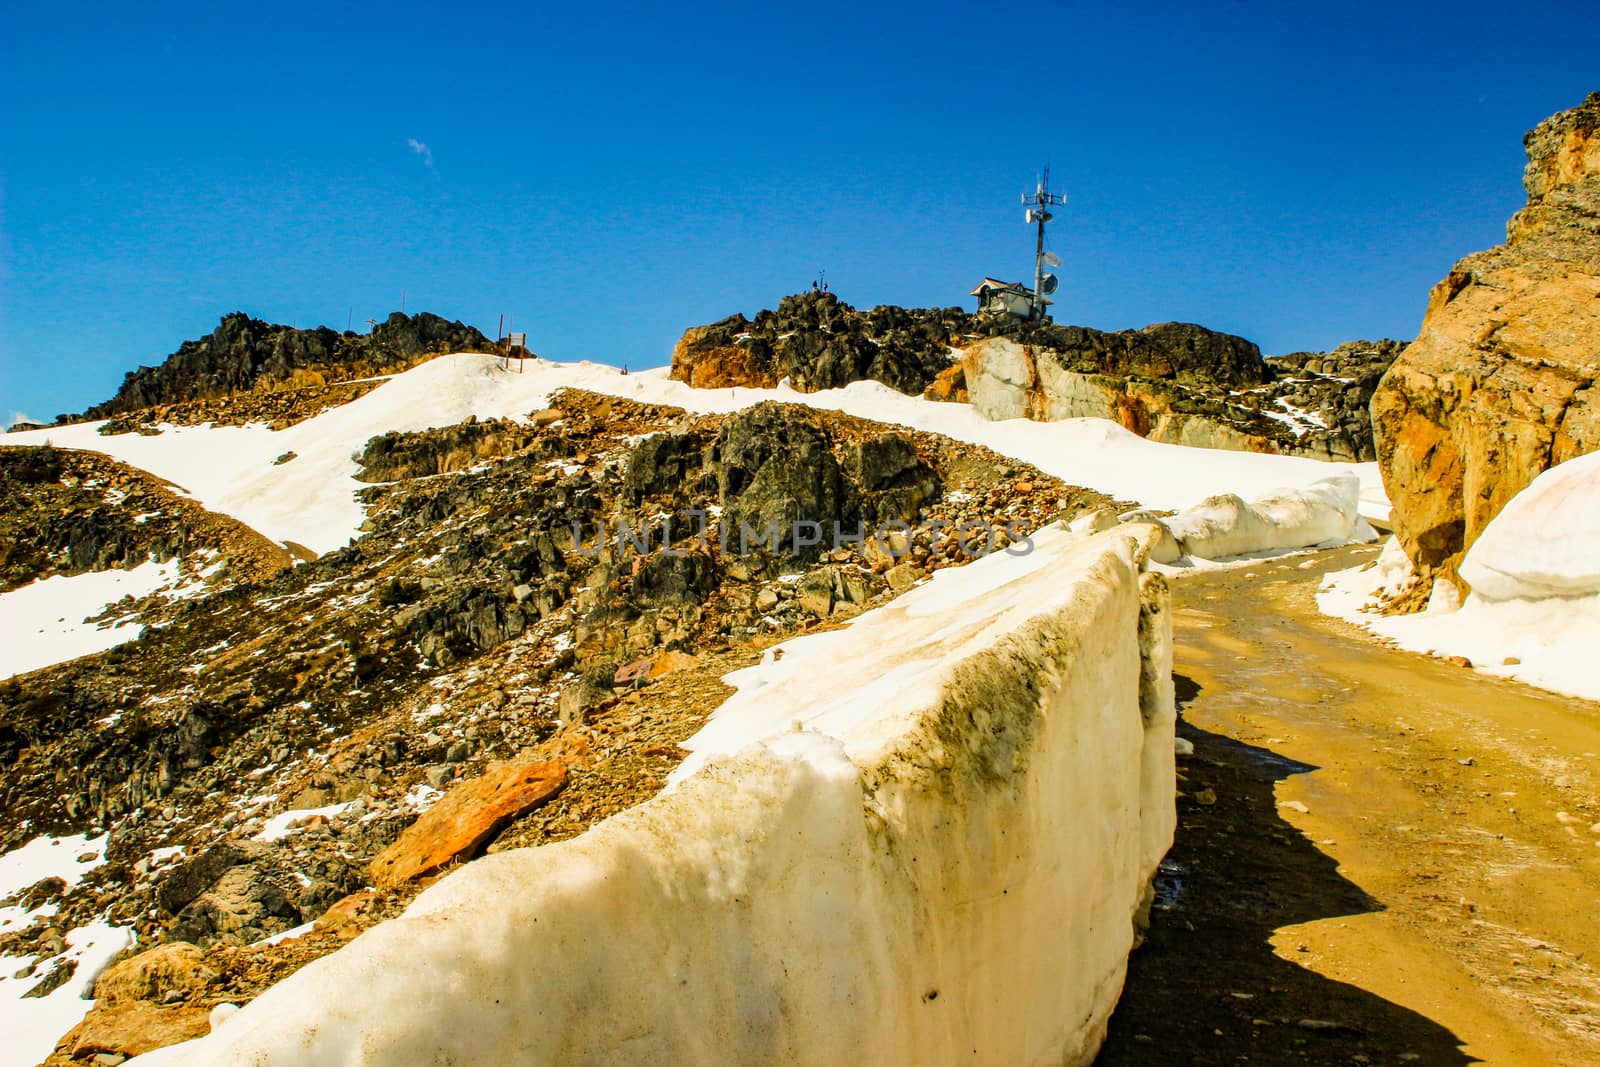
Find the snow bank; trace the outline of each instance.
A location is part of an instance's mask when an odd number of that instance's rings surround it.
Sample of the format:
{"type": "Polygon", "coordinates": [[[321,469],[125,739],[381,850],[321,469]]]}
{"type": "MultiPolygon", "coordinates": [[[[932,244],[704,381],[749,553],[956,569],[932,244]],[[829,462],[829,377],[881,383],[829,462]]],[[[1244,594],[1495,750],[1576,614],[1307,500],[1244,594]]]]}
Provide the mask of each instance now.
{"type": "Polygon", "coordinates": [[[355,456],[373,435],[451,425],[473,415],[481,419],[523,415],[548,405],[548,394],[567,386],[705,413],[732,412],[770,398],[904,425],[985,446],[1065,480],[1154,508],[1181,509],[1224,491],[1252,498],[1285,484],[1304,485],[1343,472],[1360,477],[1363,512],[1381,521],[1389,513],[1376,464],[1335,464],[1305,458],[1184,447],[1150,442],[1105,419],[1073,419],[1041,424],[1024,418],[992,423],[967,404],[934,402],[901,394],[875,381],[856,382],[842,389],[803,394],[790,389],[696,389],[668,379],[666,367],[630,375],[601,364],[528,360],[524,371],[502,369],[497,356],[462,354],[437,358],[397,376],[354,401],[278,432],[262,426],[165,428],[161,434],[101,436],[98,422],[6,435],[5,444],[34,445],[46,443],[103,452],[170,480],[213,510],[229,514],[272,539],[297,542],[319,553],[341,547],[357,534],[364,517],[355,498],[355,456]],[[292,450],[297,457],[279,465],[273,461],[292,450]]]}
{"type": "Polygon", "coordinates": [[[1512,499],[1488,525],[1463,560],[1461,575],[1479,597],[1501,601],[1600,594],[1600,451],[1581,456],[1546,470],[1512,499]]]}
{"type": "Polygon", "coordinates": [[[136,1062],[190,1064],[524,1063],[1089,1064],[1121,987],[1136,917],[1174,825],[1170,624],[1162,578],[1140,572],[1133,538],[1119,530],[1082,538],[1052,529],[1029,556],[994,555],[936,578],[842,631],[799,639],[738,679],[741,688],[692,742],[693,755],[663,794],[567,842],[491,855],[462,868],[422,894],[406,912],[268,990],[209,1037],[136,1062]]]}
{"type": "MultiPolygon", "coordinates": [[[[1600,643],[1600,453],[1592,453],[1548,469],[1509,502],[1488,525],[1463,560],[1460,571],[1473,590],[1459,606],[1453,597],[1436,595],[1425,613],[1386,617],[1369,610],[1385,591],[1391,594],[1411,576],[1409,562],[1392,540],[1375,566],[1329,575],[1317,599],[1321,610],[1354,622],[1410,650],[1465,657],[1481,671],[1579,697],[1600,701],[1600,675],[1592,662],[1600,643]]],[[[1435,594],[1455,591],[1440,583],[1435,594]]]]}
{"type": "Polygon", "coordinates": [[[111,570],[42,579],[0,595],[0,629],[7,637],[0,645],[0,677],[9,677],[96,653],[139,638],[144,626],[129,618],[101,623],[85,622],[125,596],[142,598],[180,579],[178,562],[162,563],[148,562],[128,570],[111,570]]]}
{"type": "Polygon", "coordinates": [[[1233,493],[1217,495],[1164,521],[1187,555],[1214,561],[1248,554],[1347,542],[1354,538],[1371,539],[1374,535],[1362,521],[1359,511],[1360,483],[1358,476],[1348,474],[1322,479],[1302,489],[1278,489],[1250,503],[1233,493]]]}

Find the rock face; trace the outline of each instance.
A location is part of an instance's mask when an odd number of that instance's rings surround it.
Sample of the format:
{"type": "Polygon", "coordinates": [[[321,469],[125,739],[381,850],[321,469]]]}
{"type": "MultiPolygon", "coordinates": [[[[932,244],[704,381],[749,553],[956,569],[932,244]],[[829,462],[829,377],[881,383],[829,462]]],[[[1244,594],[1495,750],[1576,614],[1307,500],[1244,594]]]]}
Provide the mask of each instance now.
{"type": "Polygon", "coordinates": [[[326,327],[304,330],[268,323],[237,312],[224,316],[216,330],[199,340],[185,342],[158,367],[142,367],[128,373],[114,398],[87,411],[83,418],[98,419],[163,404],[217,397],[272,383],[303,381],[308,375],[339,379],[406,367],[428,352],[488,350],[489,342],[477,329],[424,312],[411,317],[396,312],[367,335],[340,333],[326,327]]]}
{"type": "Polygon", "coordinates": [[[939,378],[927,395],[939,399],[966,399],[989,419],[1027,418],[1044,421],[1084,417],[1105,418],[1151,440],[1190,446],[1301,455],[1322,459],[1353,461],[1373,459],[1373,447],[1364,407],[1383,370],[1359,362],[1364,358],[1385,367],[1399,346],[1397,342],[1357,343],[1328,354],[1303,353],[1283,360],[1281,366],[1266,363],[1251,343],[1186,324],[1166,324],[1117,335],[1073,328],[1057,331],[1056,340],[1071,347],[1057,348],[997,336],[971,344],[964,351],[958,374],[939,378]],[[1319,369],[1296,368],[1298,358],[1319,369]]]}
{"type": "Polygon", "coordinates": [[[1461,584],[1456,570],[1463,554],[1505,503],[1545,468],[1600,447],[1600,260],[1600,93],[1593,93],[1578,107],[1544,121],[1525,137],[1527,206],[1509,220],[1506,244],[1462,259],[1432,291],[1421,332],[1384,377],[1371,406],[1384,482],[1395,508],[1396,533],[1425,583],[1441,576],[1461,584]]]}

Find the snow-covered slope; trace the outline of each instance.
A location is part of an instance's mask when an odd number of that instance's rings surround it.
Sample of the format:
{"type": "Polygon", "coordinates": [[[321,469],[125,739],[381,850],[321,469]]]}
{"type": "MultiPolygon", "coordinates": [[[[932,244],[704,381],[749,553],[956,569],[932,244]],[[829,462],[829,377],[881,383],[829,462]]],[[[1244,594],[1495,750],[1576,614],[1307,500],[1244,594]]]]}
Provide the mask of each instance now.
{"type": "Polygon", "coordinates": [[[1600,673],[1594,666],[1595,651],[1600,648],[1600,453],[1589,453],[1545,471],[1507,504],[1485,529],[1461,563],[1461,573],[1473,590],[1458,607],[1453,597],[1437,595],[1425,613],[1390,617],[1378,616],[1362,610],[1382,588],[1395,589],[1410,577],[1409,563],[1401,553],[1386,551],[1381,566],[1331,575],[1318,599],[1323,611],[1349,619],[1409,649],[1468,658],[1478,669],[1572,695],[1600,701],[1600,673]]]}
{"type": "Polygon", "coordinates": [[[112,619],[99,624],[85,621],[104,612],[108,606],[127,596],[139,599],[179,580],[179,565],[175,561],[164,564],[148,562],[131,569],[52,576],[0,595],[0,631],[7,635],[0,647],[0,679],[105,650],[138,638],[145,627],[129,619],[112,619]]]}
{"type": "Polygon", "coordinates": [[[371,436],[390,431],[411,431],[454,424],[470,415],[482,418],[522,416],[546,405],[550,392],[571,386],[706,413],[737,411],[770,398],[908,426],[988,447],[1068,481],[1161,509],[1181,509],[1223,492],[1251,499],[1285,486],[1304,486],[1331,475],[1353,473],[1360,477],[1363,514],[1383,520],[1389,511],[1375,464],[1345,465],[1300,458],[1165,445],[1145,440],[1104,419],[1077,419],[1050,423],[984,420],[971,405],[933,402],[899,393],[877,382],[857,382],[843,389],[804,394],[785,388],[700,390],[668,379],[666,367],[629,375],[606,365],[529,360],[524,371],[505,370],[493,355],[458,354],[435,359],[397,376],[361,398],[279,432],[261,426],[168,428],[159,435],[100,436],[97,422],[8,435],[5,444],[53,444],[103,452],[172,481],[213,510],[229,514],[278,542],[293,541],[319,553],[341,547],[357,534],[363,518],[354,493],[355,456],[371,436]],[[278,465],[273,461],[291,451],[297,457],[278,465]]]}
{"type": "Polygon", "coordinates": [[[1060,1065],[1090,1063],[1120,989],[1138,910],[1174,827],[1170,622],[1162,579],[1140,574],[1135,540],[1125,529],[1083,538],[1052,530],[1025,557],[999,553],[934,579],[838,633],[800,639],[739,679],[742,688],[691,744],[696,753],[664,794],[563,843],[496,854],[464,866],[421,895],[407,912],[273,987],[205,1039],[136,1062],[204,1065],[458,1063],[702,1065],[707,1063],[1060,1065]]]}

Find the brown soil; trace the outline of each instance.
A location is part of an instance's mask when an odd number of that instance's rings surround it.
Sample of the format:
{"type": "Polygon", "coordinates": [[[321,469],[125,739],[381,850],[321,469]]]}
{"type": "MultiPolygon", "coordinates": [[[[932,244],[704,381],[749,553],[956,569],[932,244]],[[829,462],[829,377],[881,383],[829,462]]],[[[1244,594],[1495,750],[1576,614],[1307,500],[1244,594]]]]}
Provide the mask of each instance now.
{"type": "Polygon", "coordinates": [[[1099,1064],[1459,1064],[1572,1065],[1600,1063],[1600,806],[1600,708],[1385,647],[1357,629],[1319,615],[1312,599],[1322,573],[1372,558],[1376,550],[1363,547],[1187,577],[1174,583],[1180,734],[1195,743],[1195,755],[1180,761],[1179,831],[1158,883],[1160,896],[1147,943],[1137,952],[1099,1064]]]}

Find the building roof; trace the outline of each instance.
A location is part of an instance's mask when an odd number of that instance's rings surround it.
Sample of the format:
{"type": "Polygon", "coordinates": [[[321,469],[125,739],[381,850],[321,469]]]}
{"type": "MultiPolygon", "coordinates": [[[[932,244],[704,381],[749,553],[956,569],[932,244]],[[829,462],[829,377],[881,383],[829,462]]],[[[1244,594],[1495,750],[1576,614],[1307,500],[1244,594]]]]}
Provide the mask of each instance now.
{"type": "Polygon", "coordinates": [[[1031,291],[1021,283],[1006,282],[986,276],[975,289],[968,294],[975,297],[981,296],[985,290],[1004,291],[1009,290],[1028,295],[1031,291]]]}

